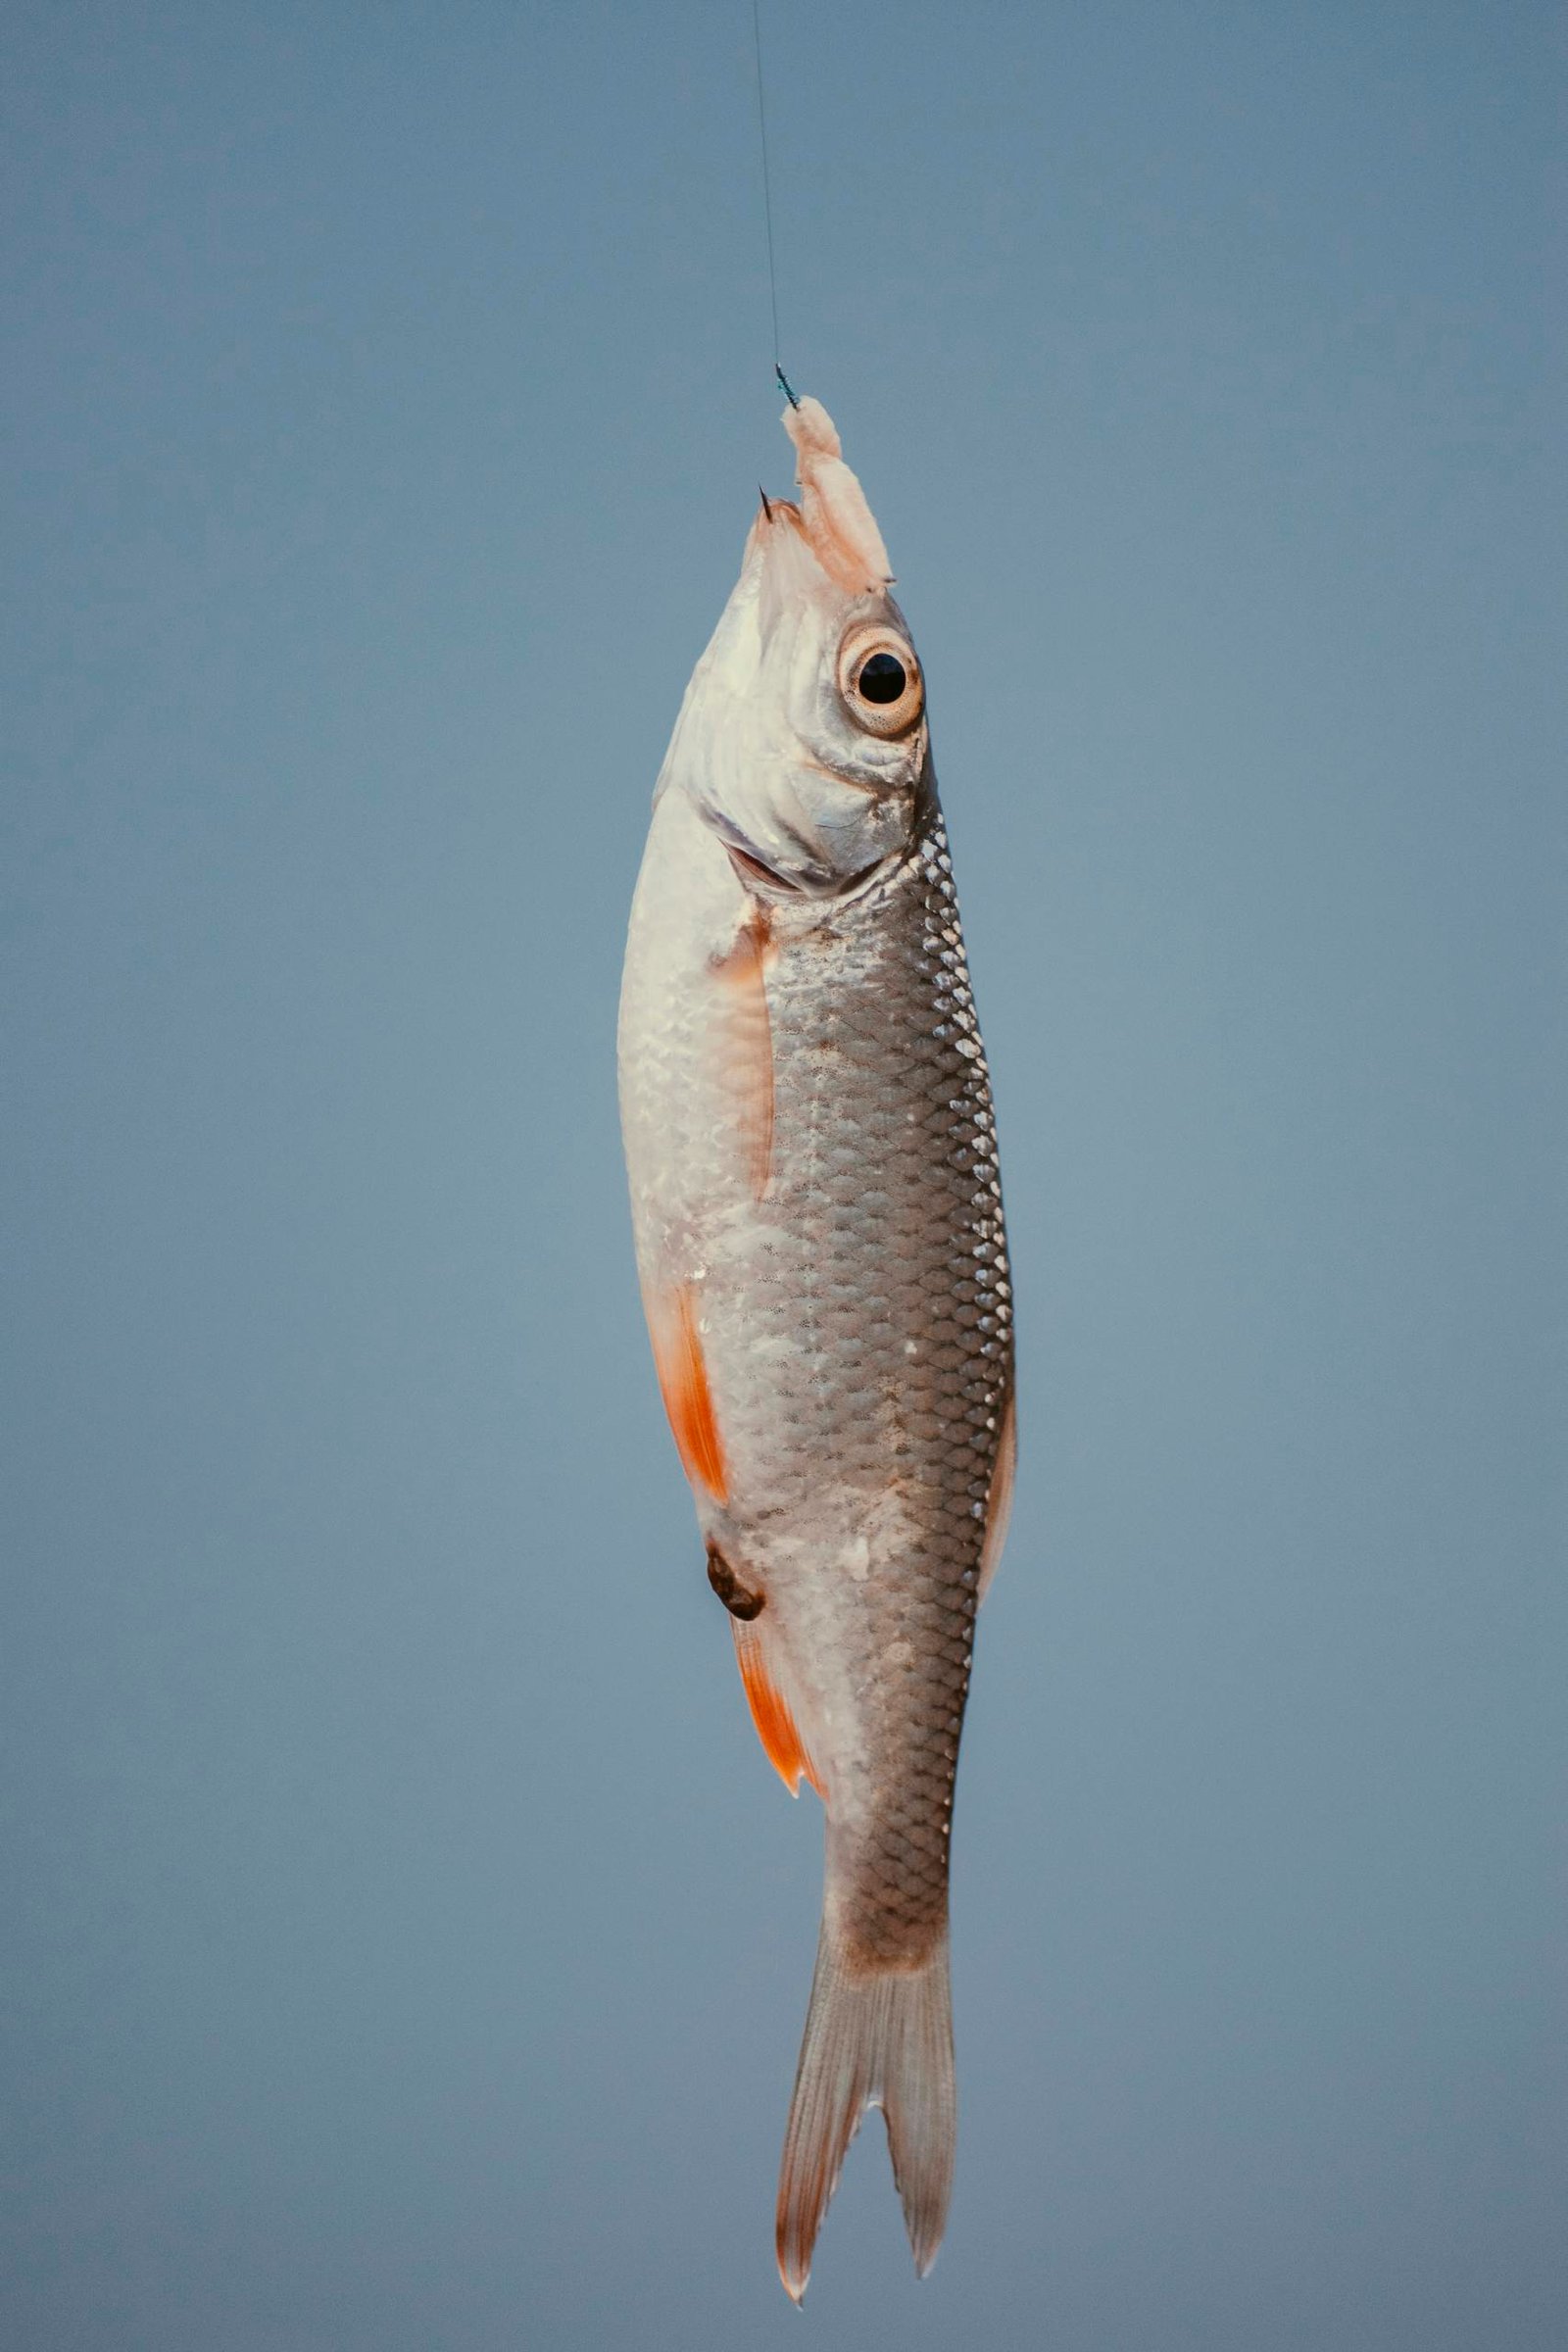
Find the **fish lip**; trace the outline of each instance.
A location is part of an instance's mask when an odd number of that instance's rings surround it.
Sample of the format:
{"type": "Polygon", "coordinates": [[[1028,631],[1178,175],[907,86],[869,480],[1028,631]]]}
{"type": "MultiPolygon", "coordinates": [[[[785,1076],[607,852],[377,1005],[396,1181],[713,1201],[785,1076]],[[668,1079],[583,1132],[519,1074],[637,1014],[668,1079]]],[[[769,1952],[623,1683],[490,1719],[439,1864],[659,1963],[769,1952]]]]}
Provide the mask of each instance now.
{"type": "Polygon", "coordinates": [[[752,530],[760,545],[765,548],[766,543],[791,526],[804,544],[809,549],[809,544],[801,508],[797,502],[789,498],[771,497],[759,485],[760,512],[754,516],[752,530]]]}

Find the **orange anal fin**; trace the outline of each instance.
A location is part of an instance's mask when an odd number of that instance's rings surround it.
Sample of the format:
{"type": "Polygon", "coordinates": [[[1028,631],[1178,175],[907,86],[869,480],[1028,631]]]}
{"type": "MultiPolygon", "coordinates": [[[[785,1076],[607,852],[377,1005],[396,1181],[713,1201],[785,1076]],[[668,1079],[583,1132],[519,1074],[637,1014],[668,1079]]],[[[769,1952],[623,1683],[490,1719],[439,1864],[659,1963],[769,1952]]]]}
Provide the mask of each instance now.
{"type": "Polygon", "coordinates": [[[721,1012],[715,1039],[718,1083],[736,1123],[752,1198],[760,1200],[766,1194],[771,1172],[774,1108],[774,1081],[770,1019],[763,970],[769,943],[767,910],[757,905],[745,919],[728,954],[711,967],[722,984],[721,1012]]]}
{"type": "Polygon", "coordinates": [[[823,1788],[801,1738],[788,1703],[766,1668],[762,1637],[753,1624],[736,1621],[733,1627],[737,1656],[748,1702],[763,1749],[792,1795],[797,1795],[803,1774],[820,1797],[823,1788]]]}
{"type": "Polygon", "coordinates": [[[980,1560],[976,1605],[983,1601],[1002,1556],[1010,1514],[1017,1456],[1015,1399],[1009,1393],[1004,1411],[988,1499],[986,1529],[980,1560]]]}
{"type": "Polygon", "coordinates": [[[667,1415],[687,1479],[720,1504],[728,1500],[728,1471],[714,1412],[690,1284],[681,1284],[651,1305],[649,1321],[657,1371],[667,1415]]]}

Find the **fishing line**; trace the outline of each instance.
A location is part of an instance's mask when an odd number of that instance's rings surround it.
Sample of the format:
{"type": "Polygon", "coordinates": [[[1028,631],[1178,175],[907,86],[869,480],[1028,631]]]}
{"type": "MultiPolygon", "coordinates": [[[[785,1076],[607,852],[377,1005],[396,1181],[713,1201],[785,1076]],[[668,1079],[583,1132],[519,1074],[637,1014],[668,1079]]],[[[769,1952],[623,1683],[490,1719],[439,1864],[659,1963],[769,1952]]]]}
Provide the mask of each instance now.
{"type": "Polygon", "coordinates": [[[799,407],[799,402],[788,382],[781,366],[774,247],[760,15],[760,0],[753,0],[754,36],[758,108],[760,147],[775,376],[792,407],[799,407]]]}

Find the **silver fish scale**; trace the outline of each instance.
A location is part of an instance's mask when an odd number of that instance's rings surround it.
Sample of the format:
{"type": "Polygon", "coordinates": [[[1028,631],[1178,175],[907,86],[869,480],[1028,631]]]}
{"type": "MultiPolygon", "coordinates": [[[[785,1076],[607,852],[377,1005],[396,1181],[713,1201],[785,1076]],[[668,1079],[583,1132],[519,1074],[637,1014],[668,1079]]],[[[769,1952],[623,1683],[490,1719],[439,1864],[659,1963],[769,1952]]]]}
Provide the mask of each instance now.
{"type": "Polygon", "coordinates": [[[729,1525],[782,1614],[802,1627],[828,1611],[855,1716],[855,1789],[828,1788],[842,1933],[861,1965],[915,1965],[945,1930],[950,1824],[988,1506],[1012,1374],[1012,1319],[994,1118],[944,829],[933,800],[924,834],[892,880],[801,928],[783,927],[767,984],[776,1086],[774,1179],[765,1280],[748,1298],[749,1338],[780,1366],[764,1430],[743,1448],[764,1475],[736,1498],[729,1525]],[[907,1540],[825,1595],[820,1584],[847,1510],[870,1524],[891,1494],[907,1540]],[[811,1529],[818,1544],[780,1542],[811,1529]]]}

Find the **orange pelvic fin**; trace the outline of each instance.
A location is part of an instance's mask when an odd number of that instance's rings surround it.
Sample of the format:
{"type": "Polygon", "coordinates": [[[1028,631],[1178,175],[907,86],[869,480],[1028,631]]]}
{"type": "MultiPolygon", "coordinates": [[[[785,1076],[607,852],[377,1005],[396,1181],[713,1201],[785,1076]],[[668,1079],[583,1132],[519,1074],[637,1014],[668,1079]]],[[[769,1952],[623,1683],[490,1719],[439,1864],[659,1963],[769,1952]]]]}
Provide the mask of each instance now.
{"type": "Polygon", "coordinates": [[[757,904],[746,917],[728,954],[711,967],[724,985],[724,1015],[717,1032],[718,1080],[735,1112],[753,1199],[763,1198],[770,1178],[774,1112],[774,1082],[771,1030],[764,972],[769,941],[768,910],[757,904]]]}
{"type": "Polygon", "coordinates": [[[797,1728],[790,1706],[766,1666],[762,1637],[757,1625],[735,1620],[733,1627],[737,1656],[748,1702],[763,1750],[793,1795],[798,1795],[802,1775],[821,1796],[822,1787],[797,1728]]]}
{"type": "Polygon", "coordinates": [[[714,1412],[690,1284],[682,1284],[665,1293],[650,1313],[650,1328],[661,1391],[687,1480],[720,1504],[728,1500],[727,1466],[714,1412]]]}
{"type": "Polygon", "coordinates": [[[983,1601],[1003,1553],[1010,1514],[1017,1457],[1015,1397],[1009,1394],[1004,1409],[995,1465],[988,1497],[986,1530],[980,1559],[976,1605],[983,1601]]]}

